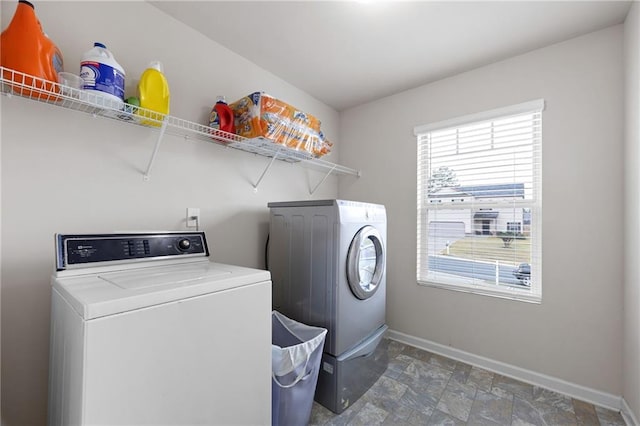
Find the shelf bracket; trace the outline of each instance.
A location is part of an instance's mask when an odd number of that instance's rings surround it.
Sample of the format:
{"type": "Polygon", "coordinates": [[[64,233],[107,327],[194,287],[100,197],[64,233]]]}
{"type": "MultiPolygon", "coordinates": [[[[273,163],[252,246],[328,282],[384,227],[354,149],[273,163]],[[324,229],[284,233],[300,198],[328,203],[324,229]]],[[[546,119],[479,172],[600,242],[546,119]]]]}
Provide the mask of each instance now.
{"type": "Polygon", "coordinates": [[[262,173],[257,182],[253,185],[254,191],[255,192],[257,192],[258,187],[264,177],[275,161],[277,157],[280,152],[280,147],[274,154],[264,171],[262,173]]]}
{"type": "Polygon", "coordinates": [[[336,165],[334,165],[326,174],[320,181],[309,193],[311,195],[313,195],[315,192],[325,181],[335,169],[336,167],[336,165]]]}
{"type": "Polygon", "coordinates": [[[150,177],[150,173],[154,163],[157,154],[159,149],[160,144],[164,136],[165,131],[167,126],[168,120],[165,119],[162,123],[158,137],[151,157],[149,162],[145,173],[143,177],[144,181],[149,181],[150,177]]]}

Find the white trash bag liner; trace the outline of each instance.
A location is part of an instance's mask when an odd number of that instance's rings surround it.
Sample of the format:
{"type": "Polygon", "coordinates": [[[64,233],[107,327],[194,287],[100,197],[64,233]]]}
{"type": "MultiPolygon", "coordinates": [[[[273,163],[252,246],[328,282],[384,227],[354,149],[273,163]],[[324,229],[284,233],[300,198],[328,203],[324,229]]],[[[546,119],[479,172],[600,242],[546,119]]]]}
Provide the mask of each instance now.
{"type": "Polygon", "coordinates": [[[307,425],[310,416],[324,343],[327,332],[325,328],[309,326],[293,320],[276,311],[272,311],[272,425],[307,425]]]}
{"type": "MultiPolygon", "coordinates": [[[[323,345],[327,330],[323,328],[309,326],[290,319],[277,311],[273,311],[273,320],[278,321],[285,329],[289,331],[292,337],[296,338],[301,342],[290,341],[288,346],[286,341],[282,343],[282,340],[288,340],[287,336],[280,336],[280,342],[272,343],[272,373],[275,378],[279,376],[284,376],[294,371],[299,367],[307,364],[310,356],[318,346],[323,345]]],[[[302,377],[298,377],[295,382],[286,386],[295,385],[302,377]]]]}

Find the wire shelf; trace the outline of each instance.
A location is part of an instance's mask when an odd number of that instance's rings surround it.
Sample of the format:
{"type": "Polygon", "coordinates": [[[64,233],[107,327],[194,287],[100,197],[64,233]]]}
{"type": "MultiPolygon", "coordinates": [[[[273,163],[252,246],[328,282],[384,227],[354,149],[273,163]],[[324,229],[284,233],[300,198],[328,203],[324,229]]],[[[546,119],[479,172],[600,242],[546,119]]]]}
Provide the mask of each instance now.
{"type": "Polygon", "coordinates": [[[271,162],[259,180],[258,184],[275,159],[291,163],[296,163],[308,168],[326,172],[327,176],[332,173],[346,175],[361,176],[359,171],[320,159],[307,152],[293,149],[273,142],[265,138],[247,138],[169,115],[164,115],[151,110],[127,104],[121,101],[105,97],[93,91],[87,91],[46,80],[4,67],[0,67],[0,78],[2,94],[9,97],[15,95],[50,104],[60,107],[114,120],[131,125],[144,126],[161,132],[145,175],[147,180],[164,133],[214,143],[238,150],[272,158],[271,162]]]}

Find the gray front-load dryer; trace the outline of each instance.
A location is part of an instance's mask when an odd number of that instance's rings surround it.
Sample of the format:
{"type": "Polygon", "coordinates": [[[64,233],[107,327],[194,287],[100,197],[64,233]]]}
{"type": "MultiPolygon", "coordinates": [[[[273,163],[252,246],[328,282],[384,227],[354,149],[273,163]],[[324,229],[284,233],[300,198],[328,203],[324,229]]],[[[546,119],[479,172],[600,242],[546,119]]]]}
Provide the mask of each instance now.
{"type": "Polygon", "coordinates": [[[268,254],[268,267],[272,274],[273,290],[273,308],[300,322],[328,329],[316,396],[316,400],[335,412],[342,412],[373,384],[386,367],[386,354],[377,349],[385,331],[386,273],[386,211],[382,205],[341,200],[303,201],[270,203],[270,232],[268,254]]]}

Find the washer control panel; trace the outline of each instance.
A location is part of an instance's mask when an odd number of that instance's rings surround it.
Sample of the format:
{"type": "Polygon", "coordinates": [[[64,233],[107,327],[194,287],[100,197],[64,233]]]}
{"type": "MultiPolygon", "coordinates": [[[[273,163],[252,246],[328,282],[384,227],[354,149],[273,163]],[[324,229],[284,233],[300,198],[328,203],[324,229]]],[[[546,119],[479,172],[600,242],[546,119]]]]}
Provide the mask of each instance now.
{"type": "Polygon", "coordinates": [[[203,232],[182,232],[178,233],[152,233],[144,234],[140,233],[122,234],[80,234],[74,235],[56,234],[57,270],[62,270],[76,266],[88,266],[110,262],[119,262],[149,260],[158,260],[179,257],[198,257],[209,256],[206,240],[203,232]]]}

